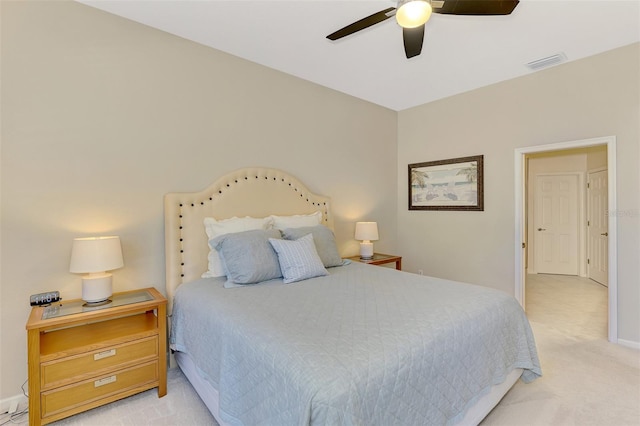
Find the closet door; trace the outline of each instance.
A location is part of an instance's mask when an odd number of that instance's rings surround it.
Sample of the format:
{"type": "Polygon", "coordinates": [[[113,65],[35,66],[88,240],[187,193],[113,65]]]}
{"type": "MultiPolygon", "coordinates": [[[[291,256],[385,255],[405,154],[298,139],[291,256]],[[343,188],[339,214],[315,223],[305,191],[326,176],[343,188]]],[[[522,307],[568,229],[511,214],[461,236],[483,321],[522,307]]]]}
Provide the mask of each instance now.
{"type": "Polygon", "coordinates": [[[578,176],[574,174],[559,175],[537,175],[534,204],[535,212],[534,225],[535,261],[535,268],[538,273],[573,275],[578,275],[578,240],[579,236],[578,227],[578,176]]]}

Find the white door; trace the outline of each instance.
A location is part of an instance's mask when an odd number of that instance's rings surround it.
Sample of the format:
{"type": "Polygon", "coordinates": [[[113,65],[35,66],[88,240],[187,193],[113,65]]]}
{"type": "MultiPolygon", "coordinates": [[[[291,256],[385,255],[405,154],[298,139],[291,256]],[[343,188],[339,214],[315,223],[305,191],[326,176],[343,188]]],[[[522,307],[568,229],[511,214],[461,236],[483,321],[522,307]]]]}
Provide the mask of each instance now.
{"type": "Polygon", "coordinates": [[[578,175],[536,175],[536,182],[534,204],[535,211],[534,224],[534,255],[535,269],[538,273],[578,275],[578,175]]]}
{"type": "Polygon", "coordinates": [[[588,174],[588,187],[587,191],[588,209],[587,229],[588,237],[588,260],[587,269],[588,277],[608,287],[608,219],[607,215],[608,201],[608,182],[607,180],[608,172],[605,170],[588,174]]]}

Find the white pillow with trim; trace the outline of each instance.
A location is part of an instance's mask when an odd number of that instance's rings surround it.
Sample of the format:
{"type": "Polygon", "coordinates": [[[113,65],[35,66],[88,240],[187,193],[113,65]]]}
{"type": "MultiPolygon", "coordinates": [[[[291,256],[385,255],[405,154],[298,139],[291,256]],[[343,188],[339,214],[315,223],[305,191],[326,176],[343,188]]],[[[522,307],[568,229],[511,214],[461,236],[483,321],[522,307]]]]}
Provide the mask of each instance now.
{"type": "Polygon", "coordinates": [[[304,215],[296,215],[282,216],[274,215],[268,216],[272,219],[273,227],[277,229],[283,230],[289,228],[297,228],[302,227],[315,226],[321,224],[322,220],[322,212],[318,211],[313,213],[304,215]]]}

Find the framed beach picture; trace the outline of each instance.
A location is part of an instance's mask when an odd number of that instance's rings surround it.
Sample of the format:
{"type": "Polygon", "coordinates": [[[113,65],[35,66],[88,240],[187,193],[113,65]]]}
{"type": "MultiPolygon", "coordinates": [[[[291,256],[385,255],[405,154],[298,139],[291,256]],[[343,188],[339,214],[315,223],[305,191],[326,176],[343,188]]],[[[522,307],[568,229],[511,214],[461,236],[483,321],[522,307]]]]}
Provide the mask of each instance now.
{"type": "Polygon", "coordinates": [[[449,210],[484,211],[483,194],[483,155],[466,157],[436,161],[411,164],[408,165],[408,210],[449,210]]]}

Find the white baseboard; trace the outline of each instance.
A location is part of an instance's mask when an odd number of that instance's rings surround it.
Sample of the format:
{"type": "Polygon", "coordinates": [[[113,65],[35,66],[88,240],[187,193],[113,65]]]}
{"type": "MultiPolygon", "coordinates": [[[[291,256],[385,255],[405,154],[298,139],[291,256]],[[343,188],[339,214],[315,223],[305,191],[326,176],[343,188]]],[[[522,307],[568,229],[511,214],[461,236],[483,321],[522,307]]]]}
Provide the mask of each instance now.
{"type": "Polygon", "coordinates": [[[622,346],[640,350],[640,342],[633,341],[621,339],[618,339],[617,343],[622,346]]]}
{"type": "Polygon", "coordinates": [[[0,400],[0,413],[6,413],[10,407],[12,402],[18,402],[18,411],[24,410],[28,405],[28,398],[20,393],[19,395],[0,400]]]}

